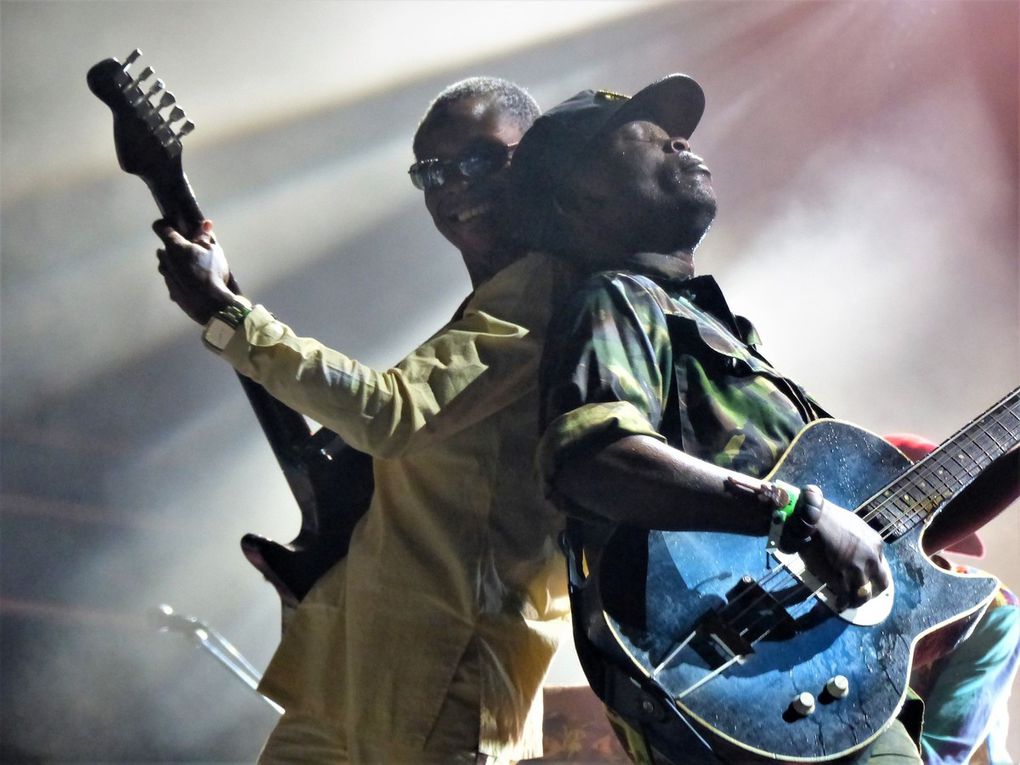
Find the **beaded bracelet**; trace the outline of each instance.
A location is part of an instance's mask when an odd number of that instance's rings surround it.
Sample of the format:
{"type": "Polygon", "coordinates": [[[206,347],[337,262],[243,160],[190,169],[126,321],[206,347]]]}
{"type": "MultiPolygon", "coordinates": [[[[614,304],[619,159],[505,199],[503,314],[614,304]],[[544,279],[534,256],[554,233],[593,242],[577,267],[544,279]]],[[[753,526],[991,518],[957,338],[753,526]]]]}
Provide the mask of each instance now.
{"type": "Polygon", "coordinates": [[[766,548],[772,550],[778,548],[784,525],[793,514],[800,495],[800,489],[783,481],[752,483],[751,481],[729,476],[724,481],[725,489],[732,493],[754,496],[760,504],[770,506],[772,511],[766,548]]]}

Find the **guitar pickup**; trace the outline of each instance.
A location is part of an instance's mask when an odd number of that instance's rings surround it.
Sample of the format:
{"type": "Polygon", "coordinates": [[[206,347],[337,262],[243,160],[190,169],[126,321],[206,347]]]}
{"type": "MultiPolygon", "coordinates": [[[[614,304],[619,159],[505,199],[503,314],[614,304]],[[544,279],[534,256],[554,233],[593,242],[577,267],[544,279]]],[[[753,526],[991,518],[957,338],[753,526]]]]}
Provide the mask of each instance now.
{"type": "MultiPolygon", "coordinates": [[[[720,612],[710,612],[700,622],[698,626],[699,632],[716,646],[727,660],[737,656],[738,661],[754,652],[753,646],[739,631],[735,624],[727,622],[720,612]]],[[[701,655],[707,660],[707,656],[701,655]]],[[[697,645],[697,639],[694,644],[697,645]]]]}

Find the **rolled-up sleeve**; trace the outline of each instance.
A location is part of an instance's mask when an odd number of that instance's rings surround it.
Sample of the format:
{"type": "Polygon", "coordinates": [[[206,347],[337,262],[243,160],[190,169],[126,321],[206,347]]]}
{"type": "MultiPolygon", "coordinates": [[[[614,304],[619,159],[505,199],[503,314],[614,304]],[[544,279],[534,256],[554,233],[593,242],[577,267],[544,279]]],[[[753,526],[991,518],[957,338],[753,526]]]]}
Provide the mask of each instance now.
{"type": "Polygon", "coordinates": [[[537,455],[537,464],[548,494],[552,491],[558,469],[570,459],[590,453],[628,435],[646,435],[665,442],[659,430],[672,378],[672,353],[662,309],[643,278],[609,272],[597,276],[584,285],[556,315],[550,328],[540,375],[542,409],[540,419],[543,432],[537,455]]]}

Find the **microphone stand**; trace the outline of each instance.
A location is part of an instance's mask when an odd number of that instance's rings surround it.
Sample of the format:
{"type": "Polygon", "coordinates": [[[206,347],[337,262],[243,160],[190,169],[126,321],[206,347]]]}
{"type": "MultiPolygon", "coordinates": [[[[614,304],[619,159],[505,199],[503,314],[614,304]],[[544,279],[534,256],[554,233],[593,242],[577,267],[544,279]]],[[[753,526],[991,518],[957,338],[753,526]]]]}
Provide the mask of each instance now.
{"type": "MultiPolygon", "coordinates": [[[[261,674],[233,645],[216,630],[195,617],[179,614],[168,604],[161,604],[150,613],[150,620],[155,629],[161,632],[176,632],[185,635],[210,654],[236,677],[256,693],[261,674]]],[[[262,694],[257,695],[278,713],[284,713],[283,708],[262,694]]]]}

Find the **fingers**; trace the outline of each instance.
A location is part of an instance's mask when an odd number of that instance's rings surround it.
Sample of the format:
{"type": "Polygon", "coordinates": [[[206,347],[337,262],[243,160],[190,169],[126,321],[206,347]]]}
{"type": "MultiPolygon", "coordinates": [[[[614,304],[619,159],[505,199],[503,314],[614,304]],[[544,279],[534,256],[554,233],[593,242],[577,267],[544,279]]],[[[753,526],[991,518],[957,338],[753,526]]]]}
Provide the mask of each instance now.
{"type": "Polygon", "coordinates": [[[889,588],[892,584],[892,576],[890,567],[884,557],[884,554],[880,549],[879,554],[879,566],[872,579],[875,586],[875,594],[882,592],[889,588]]]}
{"type": "Polygon", "coordinates": [[[781,550],[794,552],[803,549],[810,541],[814,535],[824,506],[824,501],[822,493],[818,486],[808,485],[801,492],[792,515],[786,520],[780,541],[781,550]]]}
{"type": "Polygon", "coordinates": [[[156,234],[165,244],[169,244],[169,236],[176,231],[171,224],[166,219],[160,219],[153,222],[152,229],[156,234]]]}
{"type": "Polygon", "coordinates": [[[203,220],[193,240],[189,240],[182,234],[167,219],[160,219],[152,223],[152,229],[167,247],[172,246],[186,247],[193,244],[201,246],[205,249],[211,249],[212,245],[216,244],[217,240],[213,231],[213,222],[208,219],[203,220]]]}
{"type": "Polygon", "coordinates": [[[211,220],[205,219],[201,225],[199,231],[194,240],[195,243],[205,247],[206,249],[210,249],[217,241],[213,229],[213,224],[211,220]]]}
{"type": "Polygon", "coordinates": [[[180,247],[185,247],[189,245],[189,241],[176,230],[169,222],[164,219],[156,220],[152,225],[152,229],[167,247],[175,246],[180,247]]]}
{"type": "Polygon", "coordinates": [[[806,504],[821,509],[823,502],[823,495],[820,487],[813,484],[808,484],[803,487],[801,494],[800,500],[806,504]]]}
{"type": "Polygon", "coordinates": [[[858,608],[890,587],[892,583],[891,571],[880,549],[872,565],[868,565],[867,570],[855,568],[844,572],[842,584],[843,591],[838,594],[838,599],[841,604],[840,609],[848,607],[858,608]]]}
{"type": "Polygon", "coordinates": [[[843,591],[840,595],[840,600],[850,608],[858,608],[868,601],[874,594],[873,584],[863,571],[854,569],[843,573],[843,591]]]}

